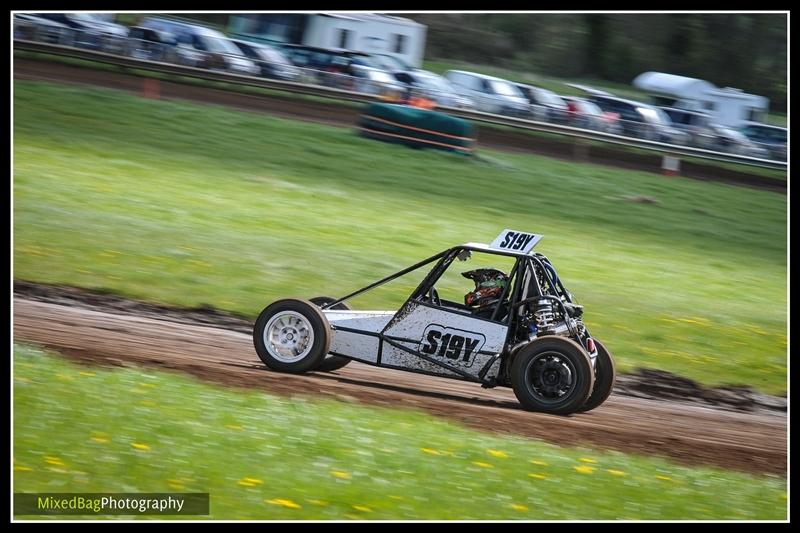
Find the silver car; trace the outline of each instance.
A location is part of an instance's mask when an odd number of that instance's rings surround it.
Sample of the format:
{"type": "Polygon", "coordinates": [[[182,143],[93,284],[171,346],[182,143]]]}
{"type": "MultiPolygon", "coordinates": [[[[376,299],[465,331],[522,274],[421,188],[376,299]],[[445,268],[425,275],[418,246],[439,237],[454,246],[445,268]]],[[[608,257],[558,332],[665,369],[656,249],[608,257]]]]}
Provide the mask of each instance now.
{"type": "Polygon", "coordinates": [[[440,106],[450,107],[464,109],[474,109],[474,102],[469,98],[460,94],[447,79],[435,73],[423,70],[414,70],[412,71],[399,71],[393,72],[394,77],[408,88],[413,93],[430,98],[440,106]]]}
{"type": "Polygon", "coordinates": [[[445,77],[456,89],[460,94],[469,98],[474,102],[476,110],[488,113],[518,117],[529,118],[531,113],[531,107],[529,101],[515,84],[503,79],[476,73],[457,70],[450,70],[445,73],[445,77]]]}

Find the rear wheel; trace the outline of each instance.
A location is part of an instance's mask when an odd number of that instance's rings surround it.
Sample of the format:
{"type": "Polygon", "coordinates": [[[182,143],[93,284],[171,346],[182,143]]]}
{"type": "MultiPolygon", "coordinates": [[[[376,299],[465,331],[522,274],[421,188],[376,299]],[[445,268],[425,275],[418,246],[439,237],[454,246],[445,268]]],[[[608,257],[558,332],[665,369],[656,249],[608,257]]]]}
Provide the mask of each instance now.
{"type": "Polygon", "coordinates": [[[260,359],[272,370],[293,373],[301,373],[316,369],[320,364],[329,350],[331,334],[329,325],[325,316],[316,305],[304,300],[292,299],[283,299],[275,302],[264,309],[257,319],[253,333],[254,346],[260,359]]]}
{"type": "Polygon", "coordinates": [[[512,387],[521,405],[527,410],[560,415],[570,414],[579,411],[591,394],[594,381],[594,373],[590,358],[583,348],[571,339],[555,336],[548,336],[533,341],[515,354],[510,371],[512,387]]]}
{"type": "MultiPolygon", "coordinates": [[[[351,359],[335,355],[327,354],[316,370],[328,372],[337,370],[344,367],[351,362],[351,359]]],[[[337,301],[333,298],[324,296],[320,296],[309,299],[311,302],[318,306],[320,306],[337,301]]],[[[350,306],[343,302],[341,302],[333,306],[328,309],[339,310],[351,310],[350,306]]]]}
{"type": "Polygon", "coordinates": [[[581,412],[589,411],[598,407],[609,397],[613,389],[616,377],[615,364],[612,355],[607,350],[604,345],[596,339],[593,339],[598,353],[596,361],[595,376],[595,383],[591,394],[584,405],[578,410],[581,412]]]}

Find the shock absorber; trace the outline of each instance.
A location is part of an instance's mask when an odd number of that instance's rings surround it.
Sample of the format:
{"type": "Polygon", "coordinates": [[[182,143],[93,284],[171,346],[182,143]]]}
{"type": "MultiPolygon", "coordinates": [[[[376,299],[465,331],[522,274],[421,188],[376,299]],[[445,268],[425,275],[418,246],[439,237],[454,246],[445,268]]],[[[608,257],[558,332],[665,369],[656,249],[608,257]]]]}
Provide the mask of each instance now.
{"type": "Polygon", "coordinates": [[[537,307],[534,314],[538,330],[542,333],[551,333],[553,330],[554,315],[551,302],[549,299],[544,298],[537,300],[537,307]]]}

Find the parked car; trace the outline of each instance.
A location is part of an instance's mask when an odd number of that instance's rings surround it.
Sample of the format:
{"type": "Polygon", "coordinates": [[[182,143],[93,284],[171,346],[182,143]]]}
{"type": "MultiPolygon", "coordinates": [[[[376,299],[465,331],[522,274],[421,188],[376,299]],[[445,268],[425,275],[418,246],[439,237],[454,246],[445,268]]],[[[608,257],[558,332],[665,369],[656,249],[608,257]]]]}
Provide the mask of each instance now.
{"type": "Polygon", "coordinates": [[[241,52],[245,56],[257,64],[260,70],[261,77],[279,79],[287,81],[294,81],[298,79],[300,75],[300,70],[295,66],[291,62],[282,52],[275,47],[259,43],[250,42],[236,39],[231,39],[233,43],[241,52]]]}
{"type": "Polygon", "coordinates": [[[740,129],[740,132],[746,136],[752,141],[766,148],[770,153],[771,157],[777,160],[787,161],[788,130],[785,128],[759,123],[750,123],[740,129]]]}
{"type": "Polygon", "coordinates": [[[402,59],[388,54],[373,53],[369,55],[369,60],[374,67],[391,72],[396,71],[414,71],[419,70],[402,59]]]}
{"type": "Polygon", "coordinates": [[[450,70],[445,73],[445,76],[460,94],[469,98],[473,101],[477,110],[488,113],[527,118],[531,115],[531,107],[529,101],[515,84],[503,79],[476,73],[458,70],[450,70]]]}
{"type": "Polygon", "coordinates": [[[308,81],[331,87],[346,89],[353,89],[354,81],[351,77],[356,75],[355,66],[376,68],[371,60],[369,54],[338,48],[325,48],[295,44],[286,44],[281,46],[281,50],[295,66],[304,69],[303,74],[308,81]]]}
{"type": "Polygon", "coordinates": [[[672,122],[673,126],[686,132],[689,136],[689,144],[702,148],[709,148],[714,144],[717,133],[713,130],[713,118],[709,114],[701,112],[669,107],[660,107],[661,110],[668,115],[672,122]]]}
{"type": "Polygon", "coordinates": [[[583,98],[572,96],[563,96],[561,97],[567,104],[569,117],[569,124],[577,127],[610,133],[620,133],[621,129],[617,116],[607,114],[596,104],[583,98]]]}
{"type": "Polygon", "coordinates": [[[74,46],[96,50],[121,51],[124,39],[128,33],[128,29],[124,26],[110,21],[91,13],[39,13],[35,16],[67,26],[73,30],[72,42],[74,46]]]}
{"type": "Polygon", "coordinates": [[[135,58],[153,61],[173,62],[177,62],[177,56],[175,49],[177,42],[175,36],[170,33],[153,29],[137,26],[129,28],[127,47],[125,47],[125,54],[135,58]]]}
{"type": "Polygon", "coordinates": [[[406,91],[405,86],[399,82],[389,73],[383,70],[371,67],[356,64],[350,66],[354,77],[353,82],[353,90],[362,93],[380,95],[394,101],[400,101],[403,95],[406,91]]]}
{"type": "Polygon", "coordinates": [[[516,85],[525,96],[534,110],[533,115],[537,118],[542,115],[544,121],[561,124],[565,124],[569,121],[570,117],[567,103],[562,98],[552,91],[546,89],[524,84],[517,83],[516,85]]]}
{"type": "Polygon", "coordinates": [[[689,140],[688,134],[672,126],[670,118],[663,111],[651,105],[610,95],[594,93],[587,98],[606,112],[619,114],[621,130],[624,135],[656,141],[674,144],[688,144],[689,140]]]}
{"type": "Polygon", "coordinates": [[[446,78],[432,72],[423,70],[413,70],[409,71],[397,71],[393,72],[393,76],[407,87],[410,91],[418,96],[424,96],[434,101],[438,106],[442,106],[466,109],[474,109],[474,103],[471,99],[458,93],[458,92],[446,78]]]}
{"type": "Polygon", "coordinates": [[[55,44],[68,44],[74,34],[73,30],[65,24],[39,16],[32,14],[14,14],[14,28],[13,32],[14,39],[20,39],[37,41],[55,44]]]}
{"type": "Polygon", "coordinates": [[[715,134],[714,142],[711,148],[720,151],[751,157],[766,159],[770,159],[771,152],[765,147],[755,143],[741,132],[731,128],[717,124],[713,124],[712,129],[715,134]]]}
{"type": "Polygon", "coordinates": [[[661,124],[659,141],[663,142],[681,145],[690,145],[691,137],[689,133],[681,129],[676,127],[668,115],[660,108],[653,106],[652,108],[658,118],[658,122],[661,124]]]}
{"type": "Polygon", "coordinates": [[[176,44],[175,51],[180,63],[196,67],[227,71],[238,74],[253,75],[259,74],[260,70],[254,62],[243,56],[241,51],[223,34],[215,30],[198,25],[159,17],[147,17],[139,23],[140,27],[169,33],[175,36],[176,44]]]}

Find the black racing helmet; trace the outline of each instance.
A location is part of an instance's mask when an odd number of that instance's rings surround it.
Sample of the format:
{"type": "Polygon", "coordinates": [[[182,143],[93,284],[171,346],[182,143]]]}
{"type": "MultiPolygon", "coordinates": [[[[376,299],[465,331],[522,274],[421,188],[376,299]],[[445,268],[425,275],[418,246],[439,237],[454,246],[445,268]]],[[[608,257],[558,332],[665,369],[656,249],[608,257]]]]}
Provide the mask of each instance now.
{"type": "Polygon", "coordinates": [[[466,305],[481,307],[491,303],[500,297],[508,283],[509,279],[505,273],[497,269],[491,268],[482,268],[461,273],[463,277],[471,279],[475,282],[475,289],[465,295],[464,301],[466,305]]]}

